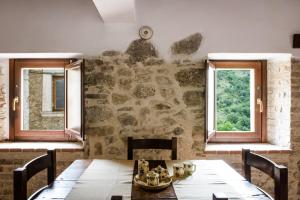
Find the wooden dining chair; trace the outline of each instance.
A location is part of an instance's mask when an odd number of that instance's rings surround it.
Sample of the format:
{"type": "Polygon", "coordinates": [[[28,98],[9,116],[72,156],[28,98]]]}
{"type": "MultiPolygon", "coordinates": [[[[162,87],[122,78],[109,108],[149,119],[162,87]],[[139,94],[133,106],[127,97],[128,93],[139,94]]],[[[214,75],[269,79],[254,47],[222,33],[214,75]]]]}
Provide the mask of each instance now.
{"type": "Polygon", "coordinates": [[[13,186],[14,184],[14,200],[26,200],[27,198],[27,183],[30,179],[31,178],[39,172],[45,169],[47,169],[47,177],[48,185],[40,189],[28,198],[28,200],[31,200],[37,197],[40,193],[54,182],[56,175],[56,150],[48,150],[46,154],[38,157],[34,159],[27,163],[22,167],[15,169],[13,173],[14,181],[13,186]]]}
{"type": "Polygon", "coordinates": [[[228,200],[228,197],[223,193],[219,192],[217,193],[213,193],[213,200],[228,200]]]}
{"type": "Polygon", "coordinates": [[[172,137],[172,139],[133,139],[132,137],[128,137],[128,160],[132,160],[133,158],[133,150],[136,149],[167,149],[172,151],[172,155],[171,156],[172,160],[177,160],[177,139],[176,137],[172,137]]]}
{"type": "MultiPolygon", "coordinates": [[[[243,149],[242,152],[243,168],[243,172],[246,179],[250,182],[251,182],[251,167],[253,167],[260,170],[270,176],[274,181],[275,189],[274,187],[275,200],[287,200],[288,198],[288,171],[287,167],[280,165],[279,165],[272,161],[262,156],[252,152],[248,149],[243,149]]],[[[259,188],[262,192],[263,192],[269,197],[271,196],[262,190],[259,188]]]]}
{"type": "Polygon", "coordinates": [[[123,199],[122,196],[116,195],[112,196],[111,195],[111,200],[122,200],[123,199]]]}

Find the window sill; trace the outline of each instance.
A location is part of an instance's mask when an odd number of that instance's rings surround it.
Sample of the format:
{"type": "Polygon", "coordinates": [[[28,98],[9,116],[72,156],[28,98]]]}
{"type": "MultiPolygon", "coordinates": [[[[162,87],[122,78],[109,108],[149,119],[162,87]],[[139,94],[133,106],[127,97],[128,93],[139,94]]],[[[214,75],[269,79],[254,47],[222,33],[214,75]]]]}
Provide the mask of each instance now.
{"type": "Polygon", "coordinates": [[[57,152],[79,152],[83,151],[83,147],[82,143],[76,142],[0,142],[0,152],[37,152],[46,151],[49,149],[56,149],[57,152]]]}
{"type": "Polygon", "coordinates": [[[266,143],[258,143],[260,144],[254,143],[250,143],[252,144],[207,144],[205,148],[205,153],[208,154],[240,154],[243,148],[251,149],[252,150],[257,153],[266,154],[278,154],[285,153],[287,154],[291,152],[291,149],[286,147],[283,147],[266,143]]]}
{"type": "Polygon", "coordinates": [[[58,111],[51,112],[49,111],[43,111],[42,113],[41,111],[41,116],[44,117],[64,117],[64,112],[58,111]]]}

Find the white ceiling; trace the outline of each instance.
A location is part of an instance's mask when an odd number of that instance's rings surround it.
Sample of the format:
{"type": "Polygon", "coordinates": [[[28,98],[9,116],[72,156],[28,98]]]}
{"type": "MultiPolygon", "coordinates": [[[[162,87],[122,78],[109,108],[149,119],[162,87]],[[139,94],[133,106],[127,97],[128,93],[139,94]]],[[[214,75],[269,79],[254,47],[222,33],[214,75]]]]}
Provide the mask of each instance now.
{"type": "Polygon", "coordinates": [[[105,23],[133,23],[136,21],[135,14],[135,0],[93,0],[94,3],[102,19],[105,23]]]}
{"type": "MultiPolygon", "coordinates": [[[[24,1],[16,0],[0,0],[0,53],[64,52],[80,52],[89,57],[99,56],[104,50],[115,50],[124,52],[132,41],[139,38],[138,31],[141,26],[148,25],[153,29],[154,34],[151,40],[162,58],[171,59],[170,47],[173,43],[199,31],[203,37],[199,51],[193,57],[198,58],[207,57],[208,53],[288,53],[300,58],[300,49],[292,49],[292,35],[300,32],[300,0],[228,0],[224,1],[218,0],[141,0],[131,1],[130,5],[133,8],[128,16],[135,16],[135,23],[103,23],[94,2],[90,0],[53,0],[49,1],[33,0],[24,1]]],[[[102,12],[103,19],[110,21],[133,21],[134,18],[123,17],[107,18],[102,12]]],[[[110,7],[114,16],[123,16],[116,14],[116,7],[110,7]]],[[[124,4],[122,0],[108,0],[114,2],[118,1],[118,7],[124,4]]]]}

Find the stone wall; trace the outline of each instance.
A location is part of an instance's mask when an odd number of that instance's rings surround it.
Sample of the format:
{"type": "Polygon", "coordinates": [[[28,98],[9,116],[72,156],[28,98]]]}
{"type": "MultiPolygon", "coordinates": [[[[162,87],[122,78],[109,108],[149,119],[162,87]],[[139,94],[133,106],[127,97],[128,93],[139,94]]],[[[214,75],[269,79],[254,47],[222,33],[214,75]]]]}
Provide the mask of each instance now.
{"type": "Polygon", "coordinates": [[[300,199],[300,58],[296,58],[292,60],[291,86],[291,122],[291,144],[292,152],[290,156],[289,167],[290,165],[289,172],[289,180],[290,180],[289,184],[289,188],[292,194],[298,195],[297,198],[300,199]]]}
{"type": "MultiPolygon", "coordinates": [[[[28,114],[29,112],[28,126],[29,130],[64,130],[64,116],[63,112],[44,112],[43,109],[43,93],[46,92],[51,93],[51,91],[43,89],[43,70],[29,70],[28,79],[28,86],[29,90],[28,99],[23,100],[28,102],[28,114]]],[[[51,94],[49,98],[52,98],[51,94]]],[[[25,121],[25,116],[24,119],[25,121]]]]}
{"type": "Polygon", "coordinates": [[[8,59],[4,59],[6,60],[0,60],[0,141],[4,140],[8,136],[5,136],[9,134],[7,132],[8,130],[8,86],[8,59]]]}
{"type": "Polygon", "coordinates": [[[107,56],[105,52],[100,58],[86,61],[86,72],[85,76],[86,80],[85,90],[86,102],[86,122],[87,127],[86,132],[90,149],[89,156],[94,157],[126,158],[126,143],[128,135],[137,138],[170,138],[173,136],[179,137],[179,158],[192,158],[203,149],[203,140],[205,105],[205,71],[203,62],[192,62],[186,59],[185,63],[166,63],[162,60],[155,58],[149,58],[143,62],[133,63],[128,62],[131,56],[124,54],[120,54],[112,56],[107,56]]]}
{"type": "MultiPolygon", "coordinates": [[[[86,111],[85,115],[86,123],[86,131],[89,157],[94,158],[115,158],[126,159],[127,137],[132,136],[135,138],[170,138],[174,136],[178,137],[178,159],[185,159],[194,158],[202,154],[204,147],[205,113],[205,79],[206,73],[203,61],[195,61],[186,55],[179,57],[172,62],[166,62],[158,57],[158,54],[151,43],[143,40],[135,40],[128,48],[126,53],[110,51],[104,52],[99,58],[86,60],[85,79],[85,103],[86,111]]],[[[145,154],[145,151],[141,157],[154,159],[165,158],[170,159],[169,155],[154,153],[145,154]]],[[[182,48],[181,42],[176,48],[182,48]]]]}
{"type": "MultiPolygon", "coordinates": [[[[5,110],[6,112],[5,106],[6,108],[5,95],[6,95],[3,87],[4,85],[3,80],[2,82],[3,78],[4,75],[2,71],[3,71],[2,67],[0,67],[0,133],[1,133],[5,132],[4,131],[6,114],[5,110]]],[[[0,142],[3,138],[3,135],[1,134],[0,135],[0,142]]]]}
{"type": "Polygon", "coordinates": [[[291,91],[291,59],[286,60],[280,59],[274,59],[272,60],[268,60],[267,65],[267,138],[269,143],[273,144],[286,147],[290,147],[290,129],[291,91]]]}
{"type": "MultiPolygon", "coordinates": [[[[11,151],[0,151],[0,200],[13,200],[13,170],[23,165],[30,160],[45,153],[45,150],[39,151],[29,151],[27,150],[15,151],[9,150],[11,151]]],[[[73,162],[74,160],[83,158],[83,151],[57,151],[57,174],[59,174],[73,162]]],[[[28,183],[28,195],[32,194],[35,191],[41,187],[47,185],[46,171],[44,170],[37,175],[32,178],[28,183]]]]}

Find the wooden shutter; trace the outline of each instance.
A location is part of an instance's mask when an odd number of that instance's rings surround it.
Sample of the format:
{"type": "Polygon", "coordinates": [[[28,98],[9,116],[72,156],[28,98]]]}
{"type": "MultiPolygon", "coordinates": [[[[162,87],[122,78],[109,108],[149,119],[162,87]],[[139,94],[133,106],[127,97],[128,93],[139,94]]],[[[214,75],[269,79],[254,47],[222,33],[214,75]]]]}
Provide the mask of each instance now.
{"type": "Polygon", "coordinates": [[[208,61],[206,61],[207,68],[206,73],[207,73],[206,80],[206,142],[208,142],[210,138],[212,138],[215,134],[216,130],[215,132],[215,66],[211,63],[208,61]]]}
{"type": "Polygon", "coordinates": [[[83,64],[84,64],[83,60],[80,60],[65,66],[65,88],[66,92],[65,109],[65,133],[75,138],[80,140],[84,140],[84,120],[83,116],[84,112],[84,107],[83,84],[83,64]]]}

